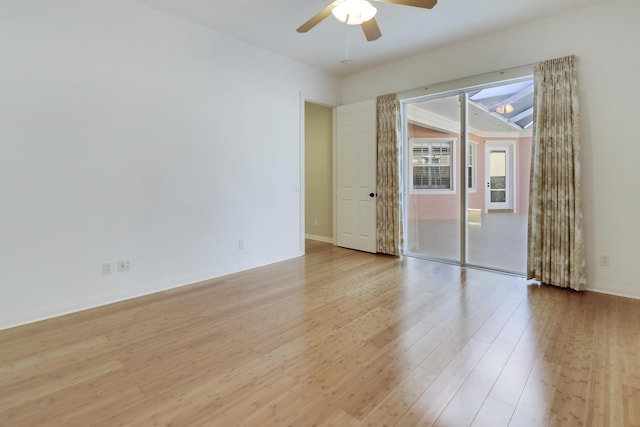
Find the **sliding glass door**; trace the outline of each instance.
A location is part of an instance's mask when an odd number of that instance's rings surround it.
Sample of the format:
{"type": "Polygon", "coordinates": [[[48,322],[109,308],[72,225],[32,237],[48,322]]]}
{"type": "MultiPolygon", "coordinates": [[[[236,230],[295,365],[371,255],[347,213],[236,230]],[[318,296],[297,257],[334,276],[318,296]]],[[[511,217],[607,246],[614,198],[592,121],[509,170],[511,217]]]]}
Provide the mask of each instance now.
{"type": "Polygon", "coordinates": [[[460,123],[460,101],[458,95],[436,98],[406,106],[405,113],[407,120],[406,130],[407,142],[405,159],[407,174],[406,210],[407,250],[412,253],[434,259],[455,262],[460,262],[460,229],[459,164],[461,146],[460,123]],[[442,110],[447,112],[446,118],[441,115],[442,110]]]}
{"type": "Polygon", "coordinates": [[[526,267],[526,249],[529,173],[531,154],[531,133],[533,113],[533,83],[529,78],[502,84],[497,83],[403,102],[404,127],[405,207],[405,252],[409,255],[503,271],[524,274],[526,267]]]}

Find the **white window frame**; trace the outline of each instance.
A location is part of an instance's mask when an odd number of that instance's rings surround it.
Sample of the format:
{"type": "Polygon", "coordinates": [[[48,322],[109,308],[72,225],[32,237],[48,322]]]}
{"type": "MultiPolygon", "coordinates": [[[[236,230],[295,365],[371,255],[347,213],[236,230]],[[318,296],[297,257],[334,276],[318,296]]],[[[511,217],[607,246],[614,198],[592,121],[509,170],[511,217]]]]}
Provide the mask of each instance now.
{"type": "Polygon", "coordinates": [[[456,194],[456,146],[457,138],[410,138],[409,143],[409,177],[408,186],[411,194],[438,194],[442,195],[447,194],[456,194]],[[414,145],[425,144],[441,144],[443,143],[449,143],[451,146],[450,182],[450,188],[446,189],[415,189],[413,183],[413,153],[414,145]]]}
{"type": "Polygon", "coordinates": [[[477,151],[478,143],[473,141],[469,141],[468,146],[466,168],[467,178],[468,174],[469,168],[471,168],[473,180],[470,187],[468,184],[467,193],[473,193],[477,192],[477,183],[478,179],[477,172],[477,162],[478,164],[477,151]],[[469,155],[471,155],[471,162],[469,162],[469,155]]]}

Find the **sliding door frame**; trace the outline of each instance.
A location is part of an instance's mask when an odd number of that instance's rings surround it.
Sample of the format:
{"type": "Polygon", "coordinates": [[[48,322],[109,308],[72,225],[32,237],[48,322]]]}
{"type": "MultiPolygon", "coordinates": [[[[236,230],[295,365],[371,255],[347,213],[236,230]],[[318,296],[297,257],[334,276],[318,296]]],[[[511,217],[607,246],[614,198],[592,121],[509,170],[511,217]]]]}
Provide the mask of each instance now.
{"type": "Polygon", "coordinates": [[[460,264],[463,266],[467,265],[468,252],[467,249],[467,233],[468,211],[468,176],[467,172],[468,152],[468,92],[465,91],[459,94],[460,110],[460,157],[459,161],[460,197],[460,264]]]}
{"type": "MultiPolygon", "coordinates": [[[[468,94],[472,91],[531,80],[533,76],[533,68],[531,64],[526,66],[438,84],[432,86],[403,92],[399,94],[401,103],[402,125],[401,133],[402,141],[402,180],[401,191],[407,192],[405,188],[407,181],[407,145],[408,131],[407,108],[409,104],[450,96],[458,96],[460,101],[460,157],[457,162],[458,168],[458,179],[460,191],[459,199],[460,207],[460,247],[459,262],[426,256],[423,258],[454,264],[520,275],[512,271],[496,269],[468,263],[468,179],[466,166],[469,146],[468,129],[468,94]]],[[[408,226],[407,209],[403,209],[403,218],[405,231],[403,253],[407,253],[407,234],[408,226]]],[[[406,203],[405,193],[403,199],[406,203]]]]}

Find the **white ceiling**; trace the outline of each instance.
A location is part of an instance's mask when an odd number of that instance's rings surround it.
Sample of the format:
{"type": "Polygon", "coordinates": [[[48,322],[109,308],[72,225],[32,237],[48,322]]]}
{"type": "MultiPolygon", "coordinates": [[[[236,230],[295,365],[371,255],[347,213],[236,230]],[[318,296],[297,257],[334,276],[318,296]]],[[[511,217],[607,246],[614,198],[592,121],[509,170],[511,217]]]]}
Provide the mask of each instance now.
{"type": "Polygon", "coordinates": [[[359,26],[349,26],[338,21],[331,15],[306,34],[297,33],[296,28],[330,4],[333,0],[134,0],[139,2],[206,26],[223,33],[279,53],[307,64],[314,65],[340,76],[458,41],[519,25],[523,23],[562,13],[606,0],[442,0],[431,10],[376,1],[371,3],[379,9],[376,18],[383,36],[374,42],[367,42],[359,26]],[[340,62],[347,58],[353,62],[349,66],[340,62]]]}

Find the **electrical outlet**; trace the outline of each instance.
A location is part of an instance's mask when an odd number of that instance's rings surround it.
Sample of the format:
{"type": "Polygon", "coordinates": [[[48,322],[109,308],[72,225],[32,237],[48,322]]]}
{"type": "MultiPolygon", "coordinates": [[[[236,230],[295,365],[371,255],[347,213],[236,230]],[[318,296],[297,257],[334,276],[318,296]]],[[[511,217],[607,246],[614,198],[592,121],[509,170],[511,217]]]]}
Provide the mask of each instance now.
{"type": "Polygon", "coordinates": [[[600,255],[600,265],[604,267],[608,267],[610,264],[610,259],[608,255],[600,255]]]}
{"type": "Polygon", "coordinates": [[[129,260],[119,260],[117,266],[118,264],[118,272],[127,272],[131,270],[131,261],[129,260]]]}
{"type": "Polygon", "coordinates": [[[318,226],[318,220],[316,217],[314,220],[314,225],[317,226],[318,226]]]}
{"type": "Polygon", "coordinates": [[[102,266],[102,274],[104,275],[108,275],[112,274],[112,267],[111,263],[103,263],[102,266]]]}
{"type": "Polygon", "coordinates": [[[239,240],[238,245],[239,250],[243,250],[245,246],[245,245],[243,240],[239,240]]]}

